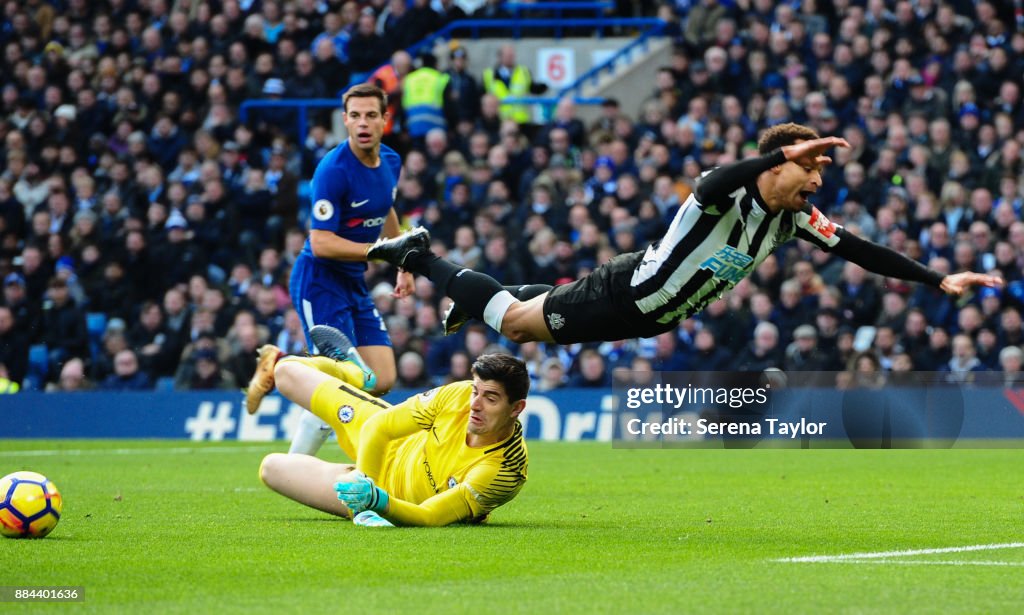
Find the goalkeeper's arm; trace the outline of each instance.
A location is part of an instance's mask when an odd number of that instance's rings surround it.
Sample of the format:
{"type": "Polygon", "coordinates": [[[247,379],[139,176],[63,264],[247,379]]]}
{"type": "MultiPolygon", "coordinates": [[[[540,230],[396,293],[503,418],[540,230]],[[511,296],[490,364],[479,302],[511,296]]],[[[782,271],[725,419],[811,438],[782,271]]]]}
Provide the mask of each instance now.
{"type": "Polygon", "coordinates": [[[369,418],[362,428],[356,459],[357,469],[374,480],[380,480],[388,445],[391,441],[411,435],[422,428],[408,407],[413,400],[407,401],[382,411],[369,418]]]}
{"type": "Polygon", "coordinates": [[[458,386],[447,385],[422,394],[413,396],[401,403],[379,412],[367,420],[360,431],[360,440],[356,456],[357,469],[374,480],[380,481],[389,442],[406,437],[418,431],[431,429],[438,413],[459,390],[458,386]]]}
{"type": "Polygon", "coordinates": [[[357,470],[334,485],[339,498],[349,509],[355,515],[367,510],[375,512],[389,520],[402,525],[419,526],[441,526],[472,517],[474,513],[474,507],[471,503],[473,497],[468,485],[463,484],[436,495],[419,504],[393,497],[384,489],[375,485],[373,481],[357,470]]]}
{"type": "Polygon", "coordinates": [[[335,485],[338,496],[355,515],[365,510],[372,510],[388,520],[401,525],[414,526],[441,526],[482,516],[514,495],[518,491],[518,487],[509,491],[507,498],[496,500],[487,496],[494,490],[488,488],[497,471],[494,467],[484,464],[475,467],[468,473],[464,482],[431,497],[419,504],[393,497],[360,472],[354,472],[335,485]]]}
{"type": "Polygon", "coordinates": [[[461,493],[467,487],[461,485],[431,497],[420,504],[416,504],[396,498],[390,498],[387,508],[381,515],[390,521],[407,526],[443,526],[474,517],[473,512],[466,501],[467,494],[461,493]]]}

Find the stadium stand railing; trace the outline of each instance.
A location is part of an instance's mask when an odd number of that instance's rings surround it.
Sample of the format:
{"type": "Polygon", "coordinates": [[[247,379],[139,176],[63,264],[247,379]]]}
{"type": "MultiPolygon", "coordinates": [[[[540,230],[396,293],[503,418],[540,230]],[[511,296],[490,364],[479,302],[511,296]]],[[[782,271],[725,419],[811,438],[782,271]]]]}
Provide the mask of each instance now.
{"type": "MultiPolygon", "coordinates": [[[[561,89],[556,96],[507,99],[508,103],[525,102],[551,108],[561,98],[568,94],[575,96],[574,101],[578,104],[600,104],[604,99],[579,96],[580,89],[607,73],[614,72],[623,58],[637,50],[644,51],[650,43],[651,38],[660,35],[666,23],[658,18],[585,18],[568,21],[559,19],[463,20],[452,23],[412,46],[407,51],[413,56],[426,50],[432,50],[438,42],[449,42],[456,32],[467,31],[476,40],[484,30],[511,30],[515,39],[521,38],[523,28],[551,28],[557,38],[561,38],[565,27],[576,29],[592,28],[599,39],[610,29],[630,29],[639,31],[638,37],[603,62],[582,74],[571,84],[561,89]]],[[[315,99],[250,99],[242,102],[239,109],[239,121],[246,123],[251,112],[258,109],[279,108],[294,109],[296,113],[296,136],[299,142],[304,138],[308,125],[309,109],[338,108],[339,98],[319,98],[315,99]]],[[[544,4],[558,5],[562,4],[599,5],[606,4],[599,2],[590,3],[556,2],[544,4]]]]}
{"type": "Polygon", "coordinates": [[[594,17],[600,17],[604,14],[613,11],[616,5],[612,0],[589,1],[569,1],[553,0],[540,2],[507,2],[502,4],[503,8],[510,12],[514,19],[520,19],[524,16],[534,16],[540,13],[544,13],[555,19],[561,19],[565,13],[584,13],[591,12],[594,17]]]}
{"type": "Polygon", "coordinates": [[[630,57],[634,52],[646,53],[653,37],[660,36],[664,30],[665,23],[660,20],[653,20],[661,23],[641,33],[641,35],[603,61],[597,64],[577,77],[574,82],[560,89],[555,95],[539,97],[507,97],[501,104],[536,104],[541,106],[544,110],[543,114],[545,119],[549,118],[552,110],[563,97],[572,96],[576,105],[593,105],[602,103],[607,99],[603,97],[583,96],[583,89],[588,86],[596,87],[602,77],[613,75],[626,64],[623,60],[630,57]]]}
{"type": "Polygon", "coordinates": [[[452,39],[455,32],[468,32],[470,39],[479,39],[482,32],[490,30],[509,31],[515,40],[524,37],[524,30],[531,31],[535,30],[546,31],[556,39],[560,39],[566,36],[566,32],[575,33],[593,29],[589,34],[601,39],[610,32],[629,31],[639,31],[641,35],[647,30],[664,27],[664,22],[657,18],[575,18],[571,19],[528,18],[524,19],[502,19],[486,20],[476,19],[460,20],[450,24],[407,49],[412,56],[424,51],[433,49],[437,42],[446,42],[452,39]]]}
{"type": "MultiPolygon", "coordinates": [[[[596,83],[603,75],[612,74],[622,66],[622,60],[637,51],[646,52],[652,38],[661,35],[666,24],[663,20],[655,18],[587,18],[571,20],[571,28],[594,28],[599,39],[610,29],[632,29],[641,32],[636,38],[600,63],[576,78],[574,82],[560,89],[557,94],[551,96],[507,98],[502,104],[533,104],[541,106],[543,118],[548,118],[560,99],[570,94],[577,105],[599,105],[606,100],[602,97],[581,96],[582,88],[596,83]]],[[[523,28],[551,28],[560,39],[567,21],[559,19],[470,20],[455,21],[406,50],[413,56],[426,50],[432,50],[438,42],[449,42],[456,32],[469,31],[471,38],[478,39],[483,30],[511,30],[515,39],[521,38],[523,28]]],[[[302,142],[309,127],[308,118],[311,109],[334,109],[338,107],[342,91],[337,98],[295,99],[250,99],[242,102],[239,109],[239,120],[246,124],[251,112],[262,109],[295,109],[295,133],[297,142],[302,142]]],[[[581,10],[602,10],[614,5],[610,2],[550,2],[540,6],[524,3],[506,3],[506,7],[516,6],[562,10],[576,9],[581,10]]],[[[308,204],[309,181],[300,181],[298,195],[301,205],[308,204]]]]}

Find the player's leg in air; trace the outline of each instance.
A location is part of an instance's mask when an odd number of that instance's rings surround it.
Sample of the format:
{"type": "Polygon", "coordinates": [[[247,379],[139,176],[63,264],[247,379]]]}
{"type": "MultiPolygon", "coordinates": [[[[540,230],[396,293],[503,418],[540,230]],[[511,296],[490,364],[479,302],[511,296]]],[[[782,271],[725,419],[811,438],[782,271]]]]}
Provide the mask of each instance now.
{"type": "Polygon", "coordinates": [[[513,342],[541,341],[548,342],[555,341],[545,321],[544,302],[552,286],[538,285],[504,286],[489,276],[462,267],[434,255],[429,249],[430,236],[426,229],[418,228],[392,239],[380,239],[367,254],[368,260],[380,260],[430,278],[441,292],[454,300],[445,317],[445,334],[455,333],[469,318],[478,318],[513,342]]]}
{"type": "MultiPolygon", "coordinates": [[[[332,357],[345,355],[351,344],[339,330],[319,325],[310,331],[324,355],[311,357],[279,356],[270,368],[272,382],[285,397],[305,408],[337,434],[339,445],[350,458],[354,459],[359,445],[359,434],[367,419],[390,405],[349,384],[351,380],[361,375],[361,370],[346,358],[336,359],[332,357]]],[[[274,453],[264,458],[260,468],[260,479],[272,490],[306,505],[331,514],[350,517],[349,511],[338,499],[333,485],[354,469],[354,465],[331,463],[311,456],[274,453]]]]}
{"type": "MultiPolygon", "coordinates": [[[[365,364],[346,336],[333,327],[315,326],[307,332],[311,347],[321,349],[322,356],[307,357],[311,360],[322,360],[324,366],[332,365],[331,375],[360,390],[373,390],[374,374],[365,364]]],[[[250,414],[255,413],[264,397],[274,389],[276,383],[275,370],[284,355],[275,345],[269,344],[260,347],[257,367],[246,391],[246,407],[250,414]]],[[[288,452],[314,456],[332,432],[330,424],[313,413],[305,413],[300,421],[288,452]]]]}

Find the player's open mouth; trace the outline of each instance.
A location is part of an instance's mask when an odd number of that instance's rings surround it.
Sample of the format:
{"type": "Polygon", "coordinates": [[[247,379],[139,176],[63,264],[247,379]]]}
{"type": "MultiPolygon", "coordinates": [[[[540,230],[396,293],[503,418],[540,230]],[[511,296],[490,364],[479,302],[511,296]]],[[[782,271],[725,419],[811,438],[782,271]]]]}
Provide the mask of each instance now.
{"type": "Polygon", "coordinates": [[[371,140],[372,136],[370,132],[358,132],[356,136],[358,141],[363,142],[371,140]]]}
{"type": "Polygon", "coordinates": [[[810,198],[814,193],[813,191],[804,190],[799,192],[798,195],[802,203],[804,204],[808,203],[810,198]]]}
{"type": "Polygon", "coordinates": [[[471,423],[478,424],[482,424],[484,420],[480,417],[471,414],[469,419],[471,423]]]}

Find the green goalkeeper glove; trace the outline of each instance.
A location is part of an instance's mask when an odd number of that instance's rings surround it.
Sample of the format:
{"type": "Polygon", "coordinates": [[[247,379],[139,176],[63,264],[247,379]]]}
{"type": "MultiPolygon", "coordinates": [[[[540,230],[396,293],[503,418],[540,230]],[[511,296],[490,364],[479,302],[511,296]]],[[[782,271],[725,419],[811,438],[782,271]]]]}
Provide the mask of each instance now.
{"type": "Polygon", "coordinates": [[[389,497],[387,492],[374,484],[372,480],[360,471],[353,471],[346,476],[344,480],[337,482],[334,487],[339,499],[352,511],[353,515],[369,510],[379,513],[383,513],[388,509],[389,497]]]}

